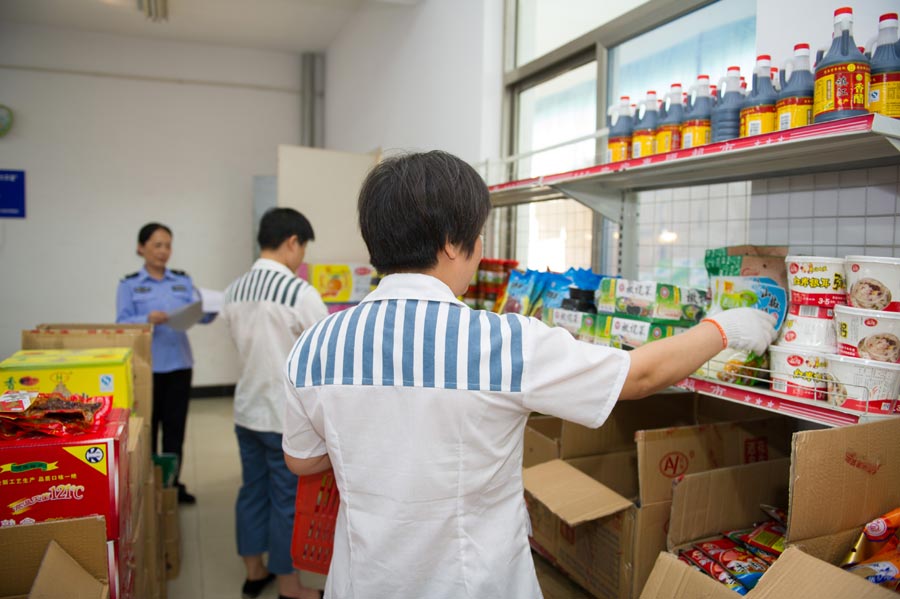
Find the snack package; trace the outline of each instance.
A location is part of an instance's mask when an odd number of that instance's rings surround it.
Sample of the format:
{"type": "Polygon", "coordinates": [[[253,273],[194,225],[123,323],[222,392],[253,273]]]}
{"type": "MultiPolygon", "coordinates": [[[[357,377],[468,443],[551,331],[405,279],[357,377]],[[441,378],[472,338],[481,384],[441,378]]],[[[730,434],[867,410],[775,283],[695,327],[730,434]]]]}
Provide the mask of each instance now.
{"type": "Polygon", "coordinates": [[[867,523],[859,537],[842,563],[842,567],[846,567],[861,563],[883,551],[887,547],[892,545],[896,546],[898,535],[900,535],[900,507],[886,514],[867,523]]]}
{"type": "Polygon", "coordinates": [[[749,528],[730,531],[726,531],[722,533],[725,537],[733,541],[739,546],[745,549],[763,561],[770,567],[775,562],[778,556],[767,552],[759,548],[753,546],[748,543],[748,535],[753,532],[755,528],[749,528]]]}
{"type": "Polygon", "coordinates": [[[773,521],[768,521],[759,525],[751,532],[747,536],[747,544],[754,548],[759,549],[770,554],[779,555],[785,550],[785,539],[786,529],[781,525],[773,521]]]}
{"type": "Polygon", "coordinates": [[[760,504],[760,509],[770,517],[784,527],[787,527],[787,512],[782,508],[765,504],[760,504]]]}
{"type": "Polygon", "coordinates": [[[595,344],[608,345],[609,335],[609,322],[612,318],[606,315],[592,314],[560,308],[556,308],[547,313],[549,320],[544,320],[549,325],[564,328],[579,340],[595,344]]]}
{"type": "Polygon", "coordinates": [[[701,376],[718,380],[725,383],[749,386],[764,385],[769,375],[768,370],[769,366],[768,353],[759,356],[749,351],[726,348],[709,361],[700,371],[701,376]]]}
{"type": "Polygon", "coordinates": [[[587,291],[597,291],[601,281],[607,276],[594,274],[590,269],[578,268],[569,268],[565,274],[572,282],[573,287],[587,291]]]}
{"type": "Polygon", "coordinates": [[[564,301],[568,296],[572,281],[568,276],[556,273],[539,273],[544,281],[540,294],[531,311],[531,315],[541,320],[545,320],[545,316],[551,310],[562,307],[564,301]]]}
{"type": "Polygon", "coordinates": [[[745,595],[748,591],[746,587],[741,584],[718,563],[710,558],[697,548],[693,548],[679,553],[679,557],[688,562],[694,565],[702,572],[741,595],[745,595]]]}
{"type": "Polygon", "coordinates": [[[786,290],[771,279],[763,277],[712,277],[710,282],[712,293],[712,299],[709,313],[714,314],[724,310],[741,307],[752,307],[777,316],[776,329],[780,328],[786,316],[788,305],[786,290]]]}
{"type": "Polygon", "coordinates": [[[112,396],[89,397],[80,395],[65,396],[59,393],[37,393],[25,409],[0,412],[0,438],[18,438],[37,433],[55,436],[60,436],[91,431],[104,422],[112,406],[112,396]]]}
{"type": "Polygon", "coordinates": [[[722,538],[699,543],[694,546],[719,564],[740,583],[749,590],[753,588],[767,569],[767,565],[761,560],[742,548],[729,538],[722,538]]]}
{"type": "Polygon", "coordinates": [[[611,346],[624,349],[631,349],[639,347],[649,342],[672,336],[687,330],[687,328],[663,323],[657,323],[641,319],[619,316],[613,316],[611,320],[609,337],[611,346]]]}
{"type": "Polygon", "coordinates": [[[603,279],[597,291],[596,302],[598,312],[625,315],[675,323],[693,324],[699,322],[706,313],[708,300],[706,291],[650,281],[635,281],[623,279],[603,279]]]}
{"type": "Polygon", "coordinates": [[[900,550],[896,545],[891,549],[881,552],[870,558],[850,567],[848,571],[865,578],[871,582],[893,591],[900,593],[900,550]]]}
{"type": "Polygon", "coordinates": [[[514,313],[526,315],[530,313],[532,306],[532,294],[534,290],[537,272],[529,270],[525,272],[514,270],[510,272],[508,283],[502,299],[496,303],[496,311],[500,313],[514,313]]]}

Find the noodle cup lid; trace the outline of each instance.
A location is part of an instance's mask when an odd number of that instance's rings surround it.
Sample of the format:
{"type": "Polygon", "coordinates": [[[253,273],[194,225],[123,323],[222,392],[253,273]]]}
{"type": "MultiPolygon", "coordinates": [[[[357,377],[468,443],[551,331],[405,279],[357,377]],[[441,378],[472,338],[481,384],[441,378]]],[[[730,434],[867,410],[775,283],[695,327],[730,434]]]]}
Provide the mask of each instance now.
{"type": "Polygon", "coordinates": [[[801,263],[808,262],[815,262],[834,265],[842,265],[846,262],[844,258],[798,255],[789,255],[785,257],[785,263],[796,262],[801,263]]]}
{"type": "Polygon", "coordinates": [[[845,318],[854,316],[866,318],[873,318],[881,320],[891,320],[900,321],[900,313],[894,312],[888,312],[881,310],[873,310],[842,305],[838,305],[834,307],[836,319],[839,315],[845,318]]]}
{"type": "Polygon", "coordinates": [[[891,265],[896,266],[900,266],[900,258],[873,256],[856,255],[854,256],[846,256],[844,260],[846,264],[853,263],[871,263],[891,265]]]}
{"type": "Polygon", "coordinates": [[[870,367],[885,370],[890,370],[900,375],[900,364],[853,357],[834,354],[827,354],[826,359],[830,368],[839,363],[845,364],[849,366],[863,367],[870,367]]]}

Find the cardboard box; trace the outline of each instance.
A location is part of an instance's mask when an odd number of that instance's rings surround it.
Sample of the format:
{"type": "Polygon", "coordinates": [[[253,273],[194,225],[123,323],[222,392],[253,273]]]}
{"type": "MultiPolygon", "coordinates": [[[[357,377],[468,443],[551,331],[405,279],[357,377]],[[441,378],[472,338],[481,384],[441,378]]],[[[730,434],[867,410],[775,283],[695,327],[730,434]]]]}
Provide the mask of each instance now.
{"type": "Polygon", "coordinates": [[[105,538],[105,523],[101,517],[89,517],[18,527],[0,527],[0,555],[5,556],[0,562],[0,597],[58,597],[58,586],[62,580],[67,588],[84,592],[80,597],[106,597],[111,590],[109,586],[108,548],[105,538]],[[43,595],[28,595],[34,589],[43,595]],[[44,593],[49,584],[50,593],[44,593]]]}
{"type": "Polygon", "coordinates": [[[704,263],[709,276],[760,276],[772,278],[785,289],[788,289],[785,261],[789,251],[789,246],[764,246],[742,245],[710,249],[706,250],[704,263]]]}
{"type": "Polygon", "coordinates": [[[127,410],[113,409],[99,431],[80,435],[0,440],[0,524],[5,527],[59,519],[96,515],[105,516],[107,526],[107,541],[118,540],[125,527],[129,514],[129,505],[119,501],[127,488],[127,461],[125,455],[128,431],[127,410]]]}
{"type": "MultiPolygon", "coordinates": [[[[745,422],[731,422],[635,431],[633,435],[638,467],[626,474],[624,467],[635,459],[626,452],[608,453],[570,462],[557,459],[525,469],[523,475],[527,503],[532,521],[533,539],[573,579],[598,597],[637,597],[661,549],[665,547],[672,502],[672,482],[686,473],[788,456],[794,422],[785,418],[764,418],[745,422]]],[[[628,418],[620,416],[613,429],[620,434],[640,422],[638,414],[628,414],[628,418]]],[[[647,420],[659,418],[644,408],[647,420]]]]}
{"type": "Polygon", "coordinates": [[[143,486],[151,475],[150,425],[143,418],[136,416],[131,416],[129,420],[129,432],[127,444],[128,480],[127,495],[123,498],[131,507],[130,511],[131,517],[126,528],[125,539],[132,539],[135,535],[134,531],[137,527],[138,522],[144,517],[141,508],[143,486]]]}
{"type": "Polygon", "coordinates": [[[110,396],[114,407],[131,409],[133,404],[133,375],[131,367],[132,350],[124,348],[94,348],[75,350],[20,350],[0,363],[0,377],[6,389],[44,392],[48,393],[63,387],[71,393],[93,396],[110,396]]]}
{"type": "Polygon", "coordinates": [[[162,536],[165,552],[166,579],[170,580],[179,577],[181,562],[181,547],[180,526],[178,512],[178,497],[176,488],[164,488],[161,493],[162,501],[162,536]]]}
{"type": "Polygon", "coordinates": [[[58,324],[40,324],[33,330],[26,330],[21,332],[21,347],[26,350],[35,349],[78,349],[112,347],[128,348],[132,350],[132,365],[134,377],[133,390],[134,399],[133,410],[149,423],[152,413],[152,324],[86,324],[60,323],[58,324]]]}
{"type": "MultiPolygon", "coordinates": [[[[666,545],[672,549],[722,530],[744,526],[759,518],[759,496],[747,497],[739,501],[717,502],[714,498],[737,497],[752,491],[771,499],[780,495],[788,508],[787,550],[747,596],[751,598],[790,597],[794,599],[888,598],[897,596],[835,566],[843,559],[865,524],[900,505],[900,443],[900,418],[841,428],[799,432],[794,435],[789,466],[782,464],[781,471],[759,471],[763,464],[741,468],[731,468],[686,476],[674,490],[671,525],[666,545]],[[704,510],[696,506],[703,501],[718,508],[704,510]]],[[[674,555],[661,553],[641,597],[672,599],[703,597],[727,599],[734,596],[731,591],[674,559],[674,555]]]]}

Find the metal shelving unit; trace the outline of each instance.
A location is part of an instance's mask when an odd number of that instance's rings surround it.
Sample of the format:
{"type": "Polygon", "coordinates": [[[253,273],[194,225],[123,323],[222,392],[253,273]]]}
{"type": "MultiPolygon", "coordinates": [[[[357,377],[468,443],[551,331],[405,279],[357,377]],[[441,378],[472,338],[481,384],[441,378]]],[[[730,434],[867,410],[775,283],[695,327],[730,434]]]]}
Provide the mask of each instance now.
{"type": "MultiPolygon", "coordinates": [[[[758,136],[717,143],[695,148],[504,183],[489,187],[494,207],[508,206],[555,199],[574,199],[619,224],[620,274],[626,277],[636,277],[637,204],[634,191],[740,181],[900,164],[900,121],[873,114],[758,136]]],[[[890,417],[847,410],[818,401],[804,400],[757,388],[751,388],[692,377],[680,383],[679,387],[734,402],[831,426],[839,426],[890,417]]]]}

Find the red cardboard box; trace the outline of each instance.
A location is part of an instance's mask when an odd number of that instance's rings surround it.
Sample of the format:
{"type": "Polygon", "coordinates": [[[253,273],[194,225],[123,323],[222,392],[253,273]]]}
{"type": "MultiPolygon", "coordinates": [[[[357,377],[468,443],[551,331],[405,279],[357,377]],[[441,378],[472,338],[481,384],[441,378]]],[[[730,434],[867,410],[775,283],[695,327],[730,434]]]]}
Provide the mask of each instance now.
{"type": "Polygon", "coordinates": [[[0,525],[7,526],[96,515],[105,517],[107,525],[107,541],[118,541],[125,527],[129,502],[121,501],[119,496],[127,493],[127,463],[126,450],[128,426],[128,409],[113,409],[99,431],[93,433],[55,437],[40,437],[0,440],[0,525]]]}

